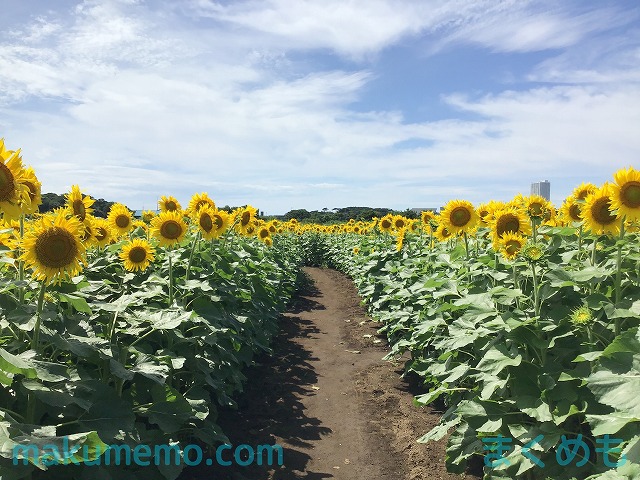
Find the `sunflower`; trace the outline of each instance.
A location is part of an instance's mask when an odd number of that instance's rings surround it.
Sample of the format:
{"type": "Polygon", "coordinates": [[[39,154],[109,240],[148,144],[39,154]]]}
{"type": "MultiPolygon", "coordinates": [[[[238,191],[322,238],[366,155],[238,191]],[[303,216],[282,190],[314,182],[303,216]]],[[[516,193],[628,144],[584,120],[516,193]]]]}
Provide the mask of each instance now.
{"type": "Polygon", "coordinates": [[[146,223],[150,223],[152,219],[156,216],[156,212],[152,210],[144,210],[141,215],[141,219],[146,223]]]}
{"type": "Polygon", "coordinates": [[[175,197],[171,196],[162,196],[158,203],[158,207],[161,212],[172,212],[181,210],[181,205],[175,197]]]}
{"type": "Polygon", "coordinates": [[[273,241],[271,237],[268,237],[263,241],[266,246],[271,247],[273,245],[273,241]]]}
{"type": "Polygon", "coordinates": [[[123,245],[119,255],[124,264],[124,268],[129,271],[143,271],[147,269],[150,264],[154,259],[155,250],[147,240],[136,238],[123,245]]]}
{"type": "Polygon", "coordinates": [[[187,225],[184,221],[183,216],[179,211],[166,211],[161,213],[152,220],[150,233],[159,241],[159,245],[160,247],[177,245],[185,236],[188,229],[187,225]]]}
{"type": "Polygon", "coordinates": [[[393,217],[393,226],[396,230],[400,230],[406,227],[407,223],[407,219],[400,215],[397,215],[393,217]]]}
{"type": "Polygon", "coordinates": [[[543,197],[539,195],[532,195],[524,199],[525,205],[527,212],[531,218],[535,218],[543,220],[551,213],[549,213],[553,208],[551,203],[543,197]]]}
{"type": "Polygon", "coordinates": [[[496,211],[490,225],[493,232],[494,241],[501,238],[505,233],[520,233],[523,235],[527,236],[531,234],[531,228],[529,220],[523,210],[512,207],[508,207],[501,210],[496,211]]]}
{"type": "Polygon", "coordinates": [[[264,227],[264,226],[259,229],[257,234],[258,238],[264,242],[267,238],[270,238],[270,232],[268,227],[264,227]]]}
{"type": "Polygon", "coordinates": [[[0,234],[0,256],[5,256],[13,258],[13,252],[16,248],[17,244],[17,241],[10,232],[4,232],[0,234]]]}
{"type": "Polygon", "coordinates": [[[571,225],[575,222],[582,222],[582,204],[572,195],[567,197],[564,202],[560,209],[560,213],[563,220],[569,225],[571,225]]]}
{"type": "Polygon", "coordinates": [[[86,247],[92,246],[96,244],[97,242],[95,235],[94,217],[89,215],[88,215],[82,223],[82,229],[80,237],[81,240],[86,247]]]}
{"type": "Polygon", "coordinates": [[[205,206],[208,206],[215,210],[216,207],[215,202],[210,198],[206,192],[194,194],[190,200],[187,210],[189,215],[193,215],[197,213],[199,209],[205,206]]]}
{"type": "Polygon", "coordinates": [[[452,234],[472,231],[477,225],[480,218],[474,207],[470,202],[463,200],[452,200],[446,204],[444,208],[440,213],[441,224],[445,226],[448,231],[452,234]]]}
{"type": "Polygon", "coordinates": [[[389,232],[392,230],[393,226],[393,217],[391,214],[387,214],[381,218],[379,222],[378,227],[382,232],[389,232]]]}
{"type": "Polygon", "coordinates": [[[44,282],[60,283],[63,277],[72,277],[78,275],[82,269],[82,263],[86,263],[85,256],[85,248],[80,239],[83,229],[82,223],[74,217],[67,219],[62,213],[54,216],[48,215],[42,217],[34,223],[33,228],[26,232],[22,243],[23,253],[20,258],[24,261],[26,266],[33,269],[33,277],[44,282]]]}
{"type": "Polygon", "coordinates": [[[41,193],[41,182],[38,180],[32,167],[29,167],[24,170],[24,174],[20,182],[22,184],[26,186],[28,190],[28,197],[29,201],[28,204],[23,207],[25,213],[30,214],[37,213],[42,202],[41,193]]]}
{"type": "Polygon", "coordinates": [[[612,209],[617,210],[617,214],[618,218],[624,217],[629,220],[636,220],[640,219],[640,172],[630,167],[627,170],[621,169],[614,174],[615,183],[612,187],[612,192],[611,205],[612,209]]]}
{"type": "Polygon", "coordinates": [[[397,231],[396,240],[396,251],[401,251],[403,247],[406,234],[407,230],[406,228],[401,228],[397,231]]]}
{"type": "Polygon", "coordinates": [[[602,187],[591,194],[585,200],[585,204],[582,213],[585,222],[585,226],[592,232],[596,234],[618,234],[621,222],[616,216],[613,211],[614,188],[606,182],[602,187]]]}
{"type": "Polygon", "coordinates": [[[20,150],[16,151],[10,151],[5,149],[4,144],[4,139],[0,139],[0,212],[4,214],[4,220],[17,219],[23,213],[21,207],[29,205],[29,190],[23,182],[24,174],[25,173],[20,154],[20,150]]]}
{"type": "Polygon", "coordinates": [[[252,205],[247,205],[246,207],[236,210],[235,214],[236,222],[236,228],[239,233],[246,235],[251,235],[255,230],[255,226],[254,224],[256,220],[257,209],[251,206],[252,205]]]}
{"type": "Polygon", "coordinates": [[[91,207],[95,201],[90,196],[83,196],[78,185],[73,185],[70,193],[66,194],[66,206],[69,213],[77,217],[83,223],[88,214],[94,213],[91,207]]]}
{"type": "Polygon", "coordinates": [[[599,188],[597,186],[591,183],[583,183],[574,189],[572,195],[576,200],[583,201],[591,194],[596,192],[599,188]]]}
{"type": "Polygon", "coordinates": [[[230,219],[227,212],[219,211],[211,206],[205,205],[192,217],[195,224],[197,224],[203,238],[209,240],[219,237],[228,227],[230,219]]]}
{"type": "Polygon", "coordinates": [[[444,224],[440,224],[434,232],[434,235],[437,240],[441,242],[444,242],[450,239],[452,235],[450,231],[448,230],[444,224]]]}
{"type": "Polygon", "coordinates": [[[357,247],[353,247],[352,251],[353,255],[358,255],[360,252],[360,248],[356,246],[357,247]]]}
{"type": "Polygon", "coordinates": [[[114,237],[111,225],[107,219],[93,217],[93,227],[96,246],[102,248],[110,244],[114,237]]]}
{"type": "Polygon", "coordinates": [[[133,226],[133,218],[129,209],[124,204],[116,203],[111,206],[107,219],[114,233],[119,236],[127,234],[133,226]]]}
{"type": "Polygon", "coordinates": [[[494,249],[499,251],[505,259],[511,260],[515,259],[520,251],[527,241],[526,237],[518,233],[507,232],[502,236],[494,247],[494,249]]]}

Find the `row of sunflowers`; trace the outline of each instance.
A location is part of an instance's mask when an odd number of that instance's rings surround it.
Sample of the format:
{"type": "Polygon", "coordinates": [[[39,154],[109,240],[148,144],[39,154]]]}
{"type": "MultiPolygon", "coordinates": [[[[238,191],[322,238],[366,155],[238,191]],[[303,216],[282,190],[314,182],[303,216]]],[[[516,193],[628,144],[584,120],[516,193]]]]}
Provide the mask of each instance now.
{"type": "Polygon", "coordinates": [[[41,186],[33,169],[24,166],[20,150],[9,150],[0,139],[0,426],[0,478],[94,479],[140,479],[177,478],[186,462],[174,460],[166,464],[145,466],[107,463],[107,445],[135,446],[170,446],[181,459],[187,445],[216,446],[227,439],[217,423],[218,409],[232,407],[245,379],[243,372],[256,354],[270,351],[270,340],[278,329],[278,318],[296,289],[302,256],[295,236],[286,234],[296,223],[260,220],[250,205],[228,212],[218,208],[206,193],[195,194],[185,209],[174,197],[161,197],[157,212],[147,211],[137,220],[123,204],[114,204],[105,219],[93,216],[93,199],[74,185],[66,196],[66,206],[40,215],[41,186]],[[65,442],[79,449],[69,458],[53,455],[50,450],[39,456],[20,448],[50,446],[63,453],[65,442]]]}
{"type": "Polygon", "coordinates": [[[630,167],[613,174],[613,181],[600,186],[585,184],[578,186],[558,210],[541,196],[517,197],[508,202],[493,201],[476,207],[465,200],[451,200],[439,213],[423,212],[419,221],[393,214],[370,222],[352,222],[334,226],[306,226],[301,241],[306,262],[336,268],[352,276],[371,313],[389,339],[392,359],[408,354],[406,373],[420,378],[425,392],[415,398],[418,406],[434,406],[444,411],[441,424],[420,438],[424,442],[448,437],[447,469],[460,473],[469,468],[493,480],[553,478],[612,480],[640,478],[640,336],[640,172],[630,167]]]}

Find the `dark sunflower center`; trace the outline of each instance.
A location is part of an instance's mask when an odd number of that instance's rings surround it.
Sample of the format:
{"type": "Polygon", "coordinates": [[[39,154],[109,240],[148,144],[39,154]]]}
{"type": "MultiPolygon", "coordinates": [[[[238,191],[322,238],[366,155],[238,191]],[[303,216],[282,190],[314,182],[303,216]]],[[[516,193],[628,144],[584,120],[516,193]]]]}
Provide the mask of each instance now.
{"type": "Polygon", "coordinates": [[[251,226],[247,228],[247,233],[249,234],[253,234],[255,230],[256,229],[252,226],[251,226]]]}
{"type": "Polygon", "coordinates": [[[269,230],[271,233],[275,233],[277,230],[275,226],[273,225],[272,224],[269,228],[269,230]]]}
{"type": "Polygon", "coordinates": [[[383,220],[381,223],[382,227],[385,229],[389,228],[391,227],[391,223],[387,220],[383,220]]]}
{"type": "Polygon", "coordinates": [[[510,255],[514,255],[520,250],[521,246],[520,242],[516,240],[508,240],[510,241],[506,242],[505,247],[506,252],[510,255]]]}
{"type": "Polygon", "coordinates": [[[86,216],[86,209],[82,200],[75,200],[72,205],[74,214],[80,221],[84,221],[86,216]]]}
{"type": "Polygon", "coordinates": [[[211,216],[207,214],[202,214],[201,216],[200,214],[199,224],[203,231],[207,232],[207,233],[211,231],[213,228],[213,222],[211,216]]]}
{"type": "Polygon", "coordinates": [[[0,160],[0,201],[7,201],[11,200],[14,195],[15,191],[15,182],[14,177],[12,173],[6,165],[0,160]]]}
{"type": "Polygon", "coordinates": [[[216,229],[217,230],[221,229],[224,223],[222,217],[219,215],[214,215],[213,219],[212,220],[215,225],[216,229]]]}
{"type": "Polygon", "coordinates": [[[529,213],[531,216],[538,217],[542,216],[544,212],[543,208],[541,204],[537,202],[536,202],[529,204],[529,213]]]}
{"type": "Polygon", "coordinates": [[[210,203],[205,200],[201,200],[197,202],[195,206],[195,210],[197,211],[204,206],[208,205],[210,203]]]}
{"type": "Polygon", "coordinates": [[[107,232],[105,228],[102,227],[98,227],[96,230],[96,235],[95,235],[97,240],[100,241],[104,240],[107,236],[107,232]]]}
{"type": "Polygon", "coordinates": [[[78,253],[78,247],[75,237],[68,231],[60,227],[51,227],[39,235],[36,241],[35,248],[36,257],[43,266],[56,269],[65,267],[73,263],[78,253]]]}
{"type": "Polygon", "coordinates": [[[182,227],[177,221],[173,220],[167,220],[161,225],[160,232],[163,237],[167,239],[174,240],[180,237],[182,233],[182,227]]]}
{"type": "Polygon", "coordinates": [[[604,197],[596,200],[591,208],[591,212],[596,223],[603,225],[608,225],[616,221],[616,216],[612,215],[609,208],[610,206],[610,198],[604,197]]]}
{"type": "Polygon", "coordinates": [[[130,220],[128,216],[124,215],[118,215],[115,220],[115,224],[120,228],[126,228],[130,225],[130,220]]]}
{"type": "Polygon", "coordinates": [[[128,256],[129,260],[133,263],[141,263],[145,261],[147,257],[146,251],[143,247],[139,246],[134,246],[129,252],[128,256]]]}
{"type": "Polygon", "coordinates": [[[395,224],[396,228],[400,229],[400,228],[404,227],[404,221],[401,219],[399,219],[395,221],[395,224]]]}
{"type": "Polygon", "coordinates": [[[640,207],[640,182],[631,181],[624,184],[621,189],[621,200],[624,205],[630,208],[636,208],[640,207]]]}
{"type": "Polygon", "coordinates": [[[581,219],[581,210],[579,205],[577,204],[573,204],[569,209],[569,214],[571,218],[575,221],[580,221],[581,219]]]}
{"type": "Polygon", "coordinates": [[[260,238],[263,239],[267,238],[269,235],[269,230],[267,229],[261,229],[259,233],[260,238]]]}
{"type": "Polygon", "coordinates": [[[513,214],[503,214],[498,220],[497,224],[496,233],[500,236],[507,232],[514,233],[518,232],[520,228],[520,224],[519,220],[517,216],[513,214]]]}
{"type": "Polygon", "coordinates": [[[167,211],[176,211],[177,209],[177,204],[173,201],[168,201],[165,203],[165,207],[167,211]]]}
{"type": "Polygon", "coordinates": [[[250,212],[246,211],[242,213],[241,221],[241,225],[244,226],[245,226],[249,223],[251,219],[251,216],[250,212]]]}
{"type": "Polygon", "coordinates": [[[447,228],[443,228],[442,230],[442,234],[445,238],[450,236],[451,235],[447,228]]]}
{"type": "Polygon", "coordinates": [[[466,225],[471,219],[471,214],[466,207],[456,207],[452,212],[450,216],[450,220],[452,224],[457,227],[462,227],[466,225]]]}

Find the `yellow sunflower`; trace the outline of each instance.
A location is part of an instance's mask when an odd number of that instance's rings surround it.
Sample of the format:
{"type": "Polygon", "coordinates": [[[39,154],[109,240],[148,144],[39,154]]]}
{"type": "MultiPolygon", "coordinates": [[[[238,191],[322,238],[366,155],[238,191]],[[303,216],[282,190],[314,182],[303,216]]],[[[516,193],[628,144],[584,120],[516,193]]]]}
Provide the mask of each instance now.
{"type": "Polygon", "coordinates": [[[209,240],[216,238],[228,228],[229,218],[228,214],[224,212],[221,213],[217,210],[205,204],[198,212],[192,215],[193,222],[197,225],[204,239],[209,240]]]}
{"type": "Polygon", "coordinates": [[[455,234],[472,231],[477,225],[480,218],[474,207],[470,202],[463,200],[452,200],[446,204],[444,208],[440,213],[440,223],[445,226],[448,232],[455,234]]]}
{"type": "Polygon", "coordinates": [[[396,238],[396,251],[401,251],[403,247],[406,234],[407,230],[406,228],[401,228],[397,231],[396,238]]]}
{"type": "Polygon", "coordinates": [[[434,236],[438,241],[443,242],[449,240],[452,236],[451,232],[448,230],[444,224],[440,224],[434,232],[434,236]]]}
{"type": "Polygon", "coordinates": [[[152,245],[147,240],[136,238],[123,245],[119,255],[124,264],[124,268],[129,271],[143,271],[147,269],[151,262],[153,262],[155,258],[155,251],[152,245]]]}
{"type": "Polygon", "coordinates": [[[107,219],[114,234],[120,236],[127,234],[133,228],[133,218],[130,210],[125,205],[118,203],[111,206],[107,219]]]}
{"type": "Polygon", "coordinates": [[[564,202],[560,209],[560,214],[564,222],[571,226],[575,222],[582,222],[582,204],[572,195],[567,197],[564,202]]]}
{"type": "Polygon", "coordinates": [[[269,227],[262,227],[258,229],[257,235],[260,240],[264,241],[268,238],[270,238],[270,232],[268,228],[269,227]]]}
{"type": "Polygon", "coordinates": [[[26,266],[33,269],[33,277],[41,281],[59,283],[65,278],[78,275],[82,269],[82,264],[86,263],[85,256],[85,248],[80,239],[83,229],[82,223],[74,217],[67,219],[62,213],[54,216],[46,215],[35,221],[33,227],[26,232],[22,244],[23,253],[20,258],[24,261],[26,266]]]}
{"type": "Polygon", "coordinates": [[[24,172],[20,150],[16,151],[10,151],[5,149],[4,144],[4,139],[0,139],[0,213],[4,213],[4,220],[18,219],[23,212],[21,207],[29,205],[29,190],[23,182],[24,172]]]}
{"type": "Polygon", "coordinates": [[[393,218],[393,226],[396,230],[400,230],[406,227],[407,223],[407,219],[405,218],[401,215],[395,215],[393,218]]]}
{"type": "Polygon", "coordinates": [[[621,169],[614,174],[615,183],[612,187],[611,208],[617,211],[618,218],[624,217],[631,221],[640,219],[640,172],[630,167],[627,169],[621,169]]]}
{"type": "Polygon", "coordinates": [[[273,241],[271,237],[268,237],[263,240],[263,241],[266,246],[271,247],[273,245],[273,241]]]}
{"type": "MultiPolygon", "coordinates": [[[[13,237],[12,233],[6,232],[2,232],[0,235],[0,256],[6,256],[10,258],[14,258],[13,253],[17,245],[17,240],[13,237]]],[[[0,264],[0,268],[4,265],[0,264]]]]}
{"type": "Polygon", "coordinates": [[[527,241],[526,237],[518,233],[507,232],[498,240],[497,244],[494,244],[494,249],[500,252],[505,259],[511,260],[515,259],[520,251],[527,241]]]}
{"type": "Polygon", "coordinates": [[[574,189],[572,195],[576,200],[583,201],[591,194],[596,192],[599,188],[597,186],[591,183],[583,183],[574,189]]]}
{"type": "Polygon", "coordinates": [[[41,182],[38,180],[32,167],[29,167],[24,170],[24,174],[20,182],[27,187],[29,203],[23,207],[26,214],[33,214],[39,212],[39,207],[42,203],[41,192],[41,182]]]}
{"type": "Polygon", "coordinates": [[[145,210],[144,212],[143,210],[141,217],[144,222],[149,223],[150,223],[152,219],[156,216],[156,212],[151,210],[145,210]]]}
{"type": "Polygon", "coordinates": [[[208,206],[215,210],[216,207],[215,202],[210,198],[206,192],[194,194],[190,200],[187,210],[189,215],[193,215],[197,213],[199,209],[205,206],[208,206]]]}
{"type": "Polygon", "coordinates": [[[82,223],[82,229],[80,237],[81,240],[86,247],[92,246],[96,244],[97,242],[95,235],[94,217],[90,215],[87,215],[82,223]]]}
{"type": "Polygon", "coordinates": [[[394,225],[394,219],[392,215],[391,214],[387,214],[381,218],[378,224],[379,231],[386,232],[390,233],[394,225]]]}
{"type": "Polygon", "coordinates": [[[182,241],[186,234],[188,229],[187,225],[184,220],[181,212],[177,211],[166,211],[161,213],[152,220],[150,234],[157,239],[160,247],[175,245],[182,241]]]}
{"type": "Polygon", "coordinates": [[[107,219],[101,218],[93,218],[93,227],[96,246],[102,248],[110,244],[114,238],[111,225],[107,219]]]}
{"type": "Polygon", "coordinates": [[[586,198],[582,213],[587,229],[596,234],[618,234],[621,222],[613,212],[613,208],[614,188],[606,182],[602,187],[591,194],[586,198]]]}
{"type": "Polygon", "coordinates": [[[494,240],[502,238],[503,235],[507,233],[520,233],[523,235],[527,236],[531,234],[531,226],[526,214],[522,209],[517,209],[513,207],[508,207],[501,210],[496,211],[490,224],[494,238],[494,240]]]}
{"type": "Polygon", "coordinates": [[[171,196],[162,196],[158,203],[158,209],[162,212],[173,212],[181,210],[181,205],[175,197],[171,196]]]}
{"type": "Polygon", "coordinates": [[[255,230],[255,226],[254,224],[256,220],[257,209],[251,206],[252,205],[248,205],[243,208],[237,209],[235,213],[236,222],[236,228],[238,232],[245,235],[249,235],[253,234],[255,230]]]}
{"type": "Polygon", "coordinates": [[[539,219],[543,220],[550,215],[550,212],[553,208],[552,204],[547,200],[543,197],[539,195],[532,195],[524,199],[525,205],[526,210],[530,217],[539,219]]]}
{"type": "Polygon", "coordinates": [[[70,214],[76,216],[80,222],[84,222],[85,218],[94,211],[91,207],[95,201],[88,196],[83,196],[78,185],[73,185],[70,193],[66,194],[66,207],[70,214]]]}

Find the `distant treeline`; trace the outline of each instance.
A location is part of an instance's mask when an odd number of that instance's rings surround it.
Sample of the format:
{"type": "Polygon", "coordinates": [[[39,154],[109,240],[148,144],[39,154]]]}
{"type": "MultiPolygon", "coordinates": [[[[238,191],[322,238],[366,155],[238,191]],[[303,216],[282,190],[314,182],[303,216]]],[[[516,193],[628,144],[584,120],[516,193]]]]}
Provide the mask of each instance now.
{"type": "Polygon", "coordinates": [[[346,208],[327,209],[308,211],[305,209],[299,209],[291,210],[279,218],[286,220],[294,218],[303,223],[308,223],[329,224],[346,222],[351,219],[365,221],[369,221],[374,217],[381,217],[388,214],[400,214],[408,218],[418,218],[418,214],[410,209],[403,211],[396,211],[385,208],[359,207],[344,207],[346,208]]]}
{"type": "MultiPolygon", "coordinates": [[[[64,207],[66,203],[65,195],[61,195],[54,193],[46,193],[42,195],[42,203],[39,208],[40,213],[45,213],[60,207],[64,207]]],[[[94,199],[95,201],[92,207],[94,209],[93,214],[94,216],[99,217],[106,218],[110,207],[116,202],[110,202],[101,198],[99,199],[94,199]]]]}

